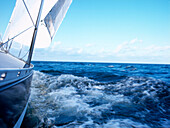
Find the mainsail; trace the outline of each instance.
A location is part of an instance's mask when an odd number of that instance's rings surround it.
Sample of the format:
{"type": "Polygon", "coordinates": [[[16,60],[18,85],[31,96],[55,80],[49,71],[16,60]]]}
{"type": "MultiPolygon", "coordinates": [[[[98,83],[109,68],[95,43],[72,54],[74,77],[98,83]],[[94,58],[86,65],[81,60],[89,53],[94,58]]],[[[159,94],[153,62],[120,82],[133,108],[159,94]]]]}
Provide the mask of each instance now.
{"type": "MultiPolygon", "coordinates": [[[[26,46],[30,47],[34,31],[37,18],[38,14],[40,8],[41,0],[17,0],[16,3],[15,7],[3,38],[3,43],[7,42],[8,46],[7,47],[8,50],[11,46],[10,44],[9,46],[9,42],[12,41],[12,45],[14,44],[16,45],[21,44],[23,49],[23,45],[26,46]]],[[[73,0],[44,0],[44,5],[43,5],[40,23],[39,25],[35,43],[35,48],[41,48],[48,47],[50,44],[64,17],[72,1],[73,0]]]]}

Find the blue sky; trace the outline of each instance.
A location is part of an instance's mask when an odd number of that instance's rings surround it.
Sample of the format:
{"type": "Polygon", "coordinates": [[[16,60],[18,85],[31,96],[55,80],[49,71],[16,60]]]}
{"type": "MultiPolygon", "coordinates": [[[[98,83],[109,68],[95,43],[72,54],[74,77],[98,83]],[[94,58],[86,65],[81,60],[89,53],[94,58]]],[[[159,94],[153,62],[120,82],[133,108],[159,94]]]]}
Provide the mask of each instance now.
{"type": "MultiPolygon", "coordinates": [[[[35,49],[33,60],[71,61],[102,62],[121,62],[128,63],[126,62],[135,63],[170,63],[170,0],[73,0],[68,12],[55,37],[52,43],[49,48],[41,49],[35,49]]],[[[15,0],[1,0],[0,9],[0,33],[4,34],[6,27],[15,4],[15,0]]]]}

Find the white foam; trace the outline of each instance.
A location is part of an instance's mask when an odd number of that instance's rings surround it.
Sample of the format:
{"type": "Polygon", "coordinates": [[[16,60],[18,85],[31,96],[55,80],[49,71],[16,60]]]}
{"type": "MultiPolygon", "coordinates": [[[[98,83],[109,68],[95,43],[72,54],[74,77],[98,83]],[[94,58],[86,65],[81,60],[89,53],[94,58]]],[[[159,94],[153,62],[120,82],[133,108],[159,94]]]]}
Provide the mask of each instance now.
{"type": "MultiPolygon", "coordinates": [[[[107,122],[100,124],[95,123],[93,117],[102,118],[102,113],[108,111],[113,115],[117,113],[113,110],[110,112],[110,109],[114,106],[121,105],[121,104],[127,107],[133,105],[130,98],[122,93],[118,92],[119,90],[124,90],[128,88],[133,89],[129,91],[135,92],[135,87],[142,86],[144,81],[147,83],[143,78],[137,78],[131,77],[115,84],[110,84],[112,83],[106,85],[90,79],[86,77],[79,77],[72,75],[67,75],[53,76],[49,75],[36,71],[35,70],[33,78],[31,92],[31,105],[34,109],[35,115],[43,122],[45,122],[45,118],[47,118],[46,125],[51,127],[56,128],[55,124],[56,118],[58,118],[62,115],[66,115],[76,117],[83,117],[87,119],[83,122],[77,122],[74,120],[68,124],[67,124],[62,127],[72,126],[79,128],[92,127],[117,128],[125,128],[123,127],[132,128],[134,127],[139,128],[149,128],[148,125],[133,121],[129,119],[107,119],[107,122]],[[107,87],[112,88],[116,88],[118,91],[116,92],[105,93],[105,89],[107,89],[107,87]],[[138,83],[133,82],[138,79],[142,81],[138,83]]],[[[155,97],[155,91],[151,92],[146,90],[140,93],[144,93],[144,99],[146,96],[155,97]]],[[[152,90],[155,87],[151,87],[152,90]]],[[[164,111],[163,107],[161,111],[164,111]]],[[[136,115],[141,113],[135,113],[136,115]]],[[[140,102],[143,100],[142,97],[140,102]]]]}
{"type": "Polygon", "coordinates": [[[137,122],[135,122],[129,119],[113,119],[111,120],[102,126],[105,128],[150,128],[148,125],[139,123],[137,122]]]}

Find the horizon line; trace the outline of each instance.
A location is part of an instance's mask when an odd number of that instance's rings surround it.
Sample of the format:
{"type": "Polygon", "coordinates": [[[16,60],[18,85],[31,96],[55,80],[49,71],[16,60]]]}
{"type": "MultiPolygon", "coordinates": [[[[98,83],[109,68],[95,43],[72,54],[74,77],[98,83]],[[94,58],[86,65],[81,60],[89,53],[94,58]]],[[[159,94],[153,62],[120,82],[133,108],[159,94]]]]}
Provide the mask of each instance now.
{"type": "Polygon", "coordinates": [[[159,64],[170,65],[170,63],[161,63],[147,62],[122,62],[116,61],[118,62],[114,61],[116,62],[106,61],[81,61],[67,60],[32,60],[31,62],[39,61],[44,62],[75,62],[80,63],[78,62],[91,63],[116,63],[129,64],[159,64]]]}

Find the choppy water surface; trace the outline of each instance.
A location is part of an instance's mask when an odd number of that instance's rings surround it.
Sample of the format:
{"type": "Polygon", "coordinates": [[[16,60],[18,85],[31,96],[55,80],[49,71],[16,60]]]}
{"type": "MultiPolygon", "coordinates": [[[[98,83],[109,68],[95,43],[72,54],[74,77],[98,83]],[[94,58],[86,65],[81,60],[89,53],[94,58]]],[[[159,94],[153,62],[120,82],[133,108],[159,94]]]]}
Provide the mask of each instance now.
{"type": "Polygon", "coordinates": [[[34,62],[35,68],[32,84],[30,101],[26,116],[22,127],[27,128],[33,127],[70,128],[166,128],[170,127],[170,88],[169,90],[170,82],[170,65],[128,64],[93,63],[76,63],[54,62],[34,62]]]}

